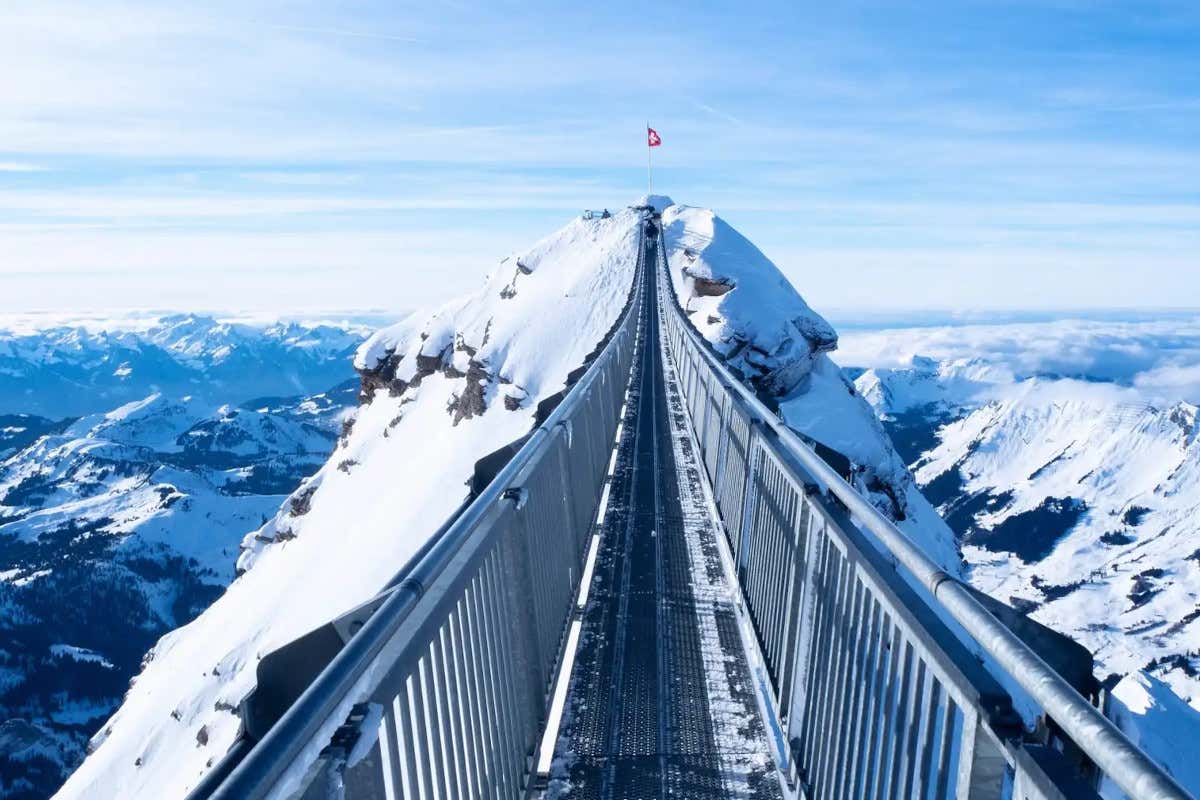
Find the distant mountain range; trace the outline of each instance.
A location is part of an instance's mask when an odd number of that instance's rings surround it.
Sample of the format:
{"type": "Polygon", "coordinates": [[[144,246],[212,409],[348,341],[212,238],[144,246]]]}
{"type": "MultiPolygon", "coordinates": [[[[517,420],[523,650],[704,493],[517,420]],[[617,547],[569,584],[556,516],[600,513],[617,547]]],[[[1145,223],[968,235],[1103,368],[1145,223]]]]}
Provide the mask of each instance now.
{"type": "Polygon", "coordinates": [[[1200,708],[1200,428],[1197,405],[1186,402],[1150,402],[1133,387],[1078,379],[1035,377],[1019,378],[1003,367],[971,358],[941,361],[916,357],[906,368],[866,370],[857,377],[856,388],[877,410],[924,492],[959,536],[972,584],[1086,645],[1096,655],[1098,678],[1143,670],[1170,685],[1179,696],[1200,708]]]}
{"type": "Polygon", "coordinates": [[[0,798],[47,798],[84,756],[87,741],[117,706],[156,640],[204,610],[233,579],[240,539],[274,515],[289,492],[324,463],[337,438],[345,410],[355,404],[358,384],[348,358],[362,337],[355,331],[332,326],[232,325],[203,317],[176,315],[136,333],[59,328],[18,336],[0,334],[0,457],[0,798]]]}
{"type": "Polygon", "coordinates": [[[278,323],[262,326],[223,321],[210,316],[174,315],[161,317],[131,330],[100,330],[79,326],[60,326],[30,333],[0,332],[0,414],[30,414],[55,419],[109,410],[156,392],[168,398],[190,397],[215,404],[240,401],[263,395],[304,395],[322,391],[350,377],[347,364],[366,331],[325,324],[278,323]]]}

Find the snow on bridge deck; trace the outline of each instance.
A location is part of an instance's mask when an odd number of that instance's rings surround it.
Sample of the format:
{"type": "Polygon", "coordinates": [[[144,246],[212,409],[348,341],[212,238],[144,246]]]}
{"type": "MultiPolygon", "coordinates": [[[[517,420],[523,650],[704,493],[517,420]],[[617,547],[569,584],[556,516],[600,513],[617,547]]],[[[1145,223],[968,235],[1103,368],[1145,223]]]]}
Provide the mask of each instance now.
{"type": "MultiPolygon", "coordinates": [[[[547,796],[551,798],[775,798],[781,795],[734,606],[736,591],[722,566],[718,533],[671,361],[664,358],[654,313],[643,322],[641,351],[630,392],[599,547],[547,796]]],[[[648,309],[657,309],[653,274],[647,282],[648,309]]]]}

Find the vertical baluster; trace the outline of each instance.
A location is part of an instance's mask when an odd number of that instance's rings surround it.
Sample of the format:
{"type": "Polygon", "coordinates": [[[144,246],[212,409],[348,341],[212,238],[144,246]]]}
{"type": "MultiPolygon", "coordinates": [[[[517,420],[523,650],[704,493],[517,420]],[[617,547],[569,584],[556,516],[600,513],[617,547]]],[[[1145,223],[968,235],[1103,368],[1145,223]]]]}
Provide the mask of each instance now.
{"type": "Polygon", "coordinates": [[[894,636],[894,629],[890,615],[881,606],[878,613],[880,618],[873,645],[873,655],[870,670],[870,685],[865,712],[865,720],[861,735],[861,743],[858,748],[861,757],[855,772],[850,794],[854,799],[870,797],[873,767],[876,755],[876,744],[884,699],[883,695],[890,653],[889,646],[894,636]]]}
{"type": "Polygon", "coordinates": [[[500,568],[498,561],[490,561],[484,572],[485,578],[489,583],[495,602],[486,609],[496,672],[497,690],[501,698],[506,742],[504,756],[507,760],[511,792],[519,792],[524,782],[524,744],[523,739],[524,695],[523,686],[518,685],[518,674],[515,663],[518,656],[514,642],[515,635],[510,621],[515,617],[506,589],[499,578],[500,568]]]}
{"type": "Polygon", "coordinates": [[[971,708],[962,708],[964,716],[962,738],[958,760],[958,777],[955,796],[957,800],[999,800],[1003,795],[1007,763],[1002,752],[984,729],[985,723],[977,711],[971,708]]]}
{"type": "Polygon", "coordinates": [[[447,765],[445,759],[445,733],[440,721],[438,696],[435,686],[436,682],[434,672],[436,668],[433,661],[433,647],[431,641],[421,662],[421,674],[430,750],[433,763],[433,784],[437,790],[439,800],[446,800],[448,795],[447,765]]]}
{"type": "Polygon", "coordinates": [[[851,790],[857,775],[862,749],[862,738],[869,699],[869,691],[874,679],[874,662],[879,636],[880,609],[871,591],[867,588],[864,592],[867,605],[863,636],[858,643],[860,654],[854,665],[854,674],[851,679],[853,689],[849,706],[852,712],[847,725],[848,738],[844,745],[847,749],[847,755],[843,760],[845,765],[838,775],[838,797],[858,800],[851,790]]]}
{"type": "Polygon", "coordinates": [[[479,798],[485,797],[484,776],[481,741],[483,733],[479,712],[478,690],[470,661],[472,648],[468,610],[470,605],[469,594],[473,589],[473,582],[467,584],[456,608],[455,624],[452,630],[455,646],[455,663],[463,700],[461,722],[465,735],[465,743],[469,758],[472,788],[472,797],[479,798]]]}
{"type": "Polygon", "coordinates": [[[853,664],[858,655],[858,646],[862,625],[861,612],[866,590],[857,575],[857,568],[851,560],[846,559],[847,578],[852,589],[846,616],[842,624],[843,632],[837,650],[837,678],[831,698],[831,724],[827,726],[830,736],[826,751],[826,763],[823,784],[823,796],[830,798],[837,798],[837,775],[844,770],[843,759],[844,745],[846,741],[846,722],[851,684],[855,675],[853,664]]]}
{"type": "Polygon", "coordinates": [[[817,535],[816,566],[819,570],[816,589],[813,594],[815,606],[813,644],[807,654],[804,703],[804,713],[801,731],[801,767],[810,785],[814,778],[814,757],[817,739],[822,733],[818,727],[821,710],[820,690],[828,673],[828,643],[832,613],[836,604],[834,563],[833,556],[837,553],[830,543],[826,532],[822,529],[817,535]]]}
{"type": "Polygon", "coordinates": [[[847,563],[842,553],[832,544],[826,551],[834,579],[834,589],[830,601],[830,614],[826,644],[814,657],[820,659],[822,678],[819,693],[816,697],[818,712],[816,728],[819,737],[815,743],[811,765],[814,788],[817,797],[823,798],[827,796],[827,788],[820,784],[824,771],[832,732],[830,726],[835,688],[838,678],[838,656],[845,629],[846,606],[850,601],[850,591],[853,581],[846,568],[847,563]]]}
{"type": "Polygon", "coordinates": [[[884,752],[888,756],[883,766],[887,771],[887,787],[885,796],[897,800],[910,800],[902,795],[901,784],[902,749],[907,722],[913,657],[913,648],[907,637],[903,644],[903,653],[900,669],[900,689],[895,702],[891,728],[885,732],[885,743],[884,752]]]}
{"type": "Polygon", "coordinates": [[[487,644],[487,632],[484,608],[488,595],[481,571],[473,578],[469,612],[472,630],[471,638],[472,644],[471,655],[480,702],[480,716],[484,734],[483,749],[487,779],[488,798],[501,797],[504,781],[501,754],[504,746],[499,730],[500,711],[494,689],[494,674],[489,670],[490,660],[487,644]]]}
{"type": "Polygon", "coordinates": [[[926,680],[926,667],[924,659],[918,654],[916,687],[912,694],[904,750],[904,797],[913,797],[913,791],[918,753],[918,746],[922,723],[926,716],[926,706],[928,702],[928,688],[926,680]]]}
{"type": "Polygon", "coordinates": [[[498,793],[500,798],[511,797],[518,789],[519,778],[513,774],[513,761],[511,754],[514,749],[514,734],[510,723],[510,703],[508,691],[508,682],[502,672],[501,659],[493,619],[493,610],[502,601],[490,579],[490,566],[495,556],[493,552],[483,563],[480,573],[480,581],[483,588],[479,605],[480,623],[483,634],[481,638],[485,665],[486,679],[493,707],[493,727],[497,747],[491,752],[499,782],[498,793]]]}
{"type": "Polygon", "coordinates": [[[465,738],[458,717],[460,703],[452,668],[453,651],[447,648],[447,630],[452,621],[449,617],[434,637],[434,654],[437,665],[436,672],[438,683],[439,707],[443,713],[443,729],[449,744],[446,755],[450,784],[450,797],[456,799],[468,796],[469,780],[467,776],[463,750],[465,738]]]}
{"type": "Polygon", "coordinates": [[[388,704],[380,724],[379,741],[385,800],[397,800],[403,796],[402,783],[402,771],[399,752],[400,744],[398,740],[396,724],[395,701],[388,704]]]}
{"type": "Polygon", "coordinates": [[[433,758],[433,748],[429,725],[429,719],[426,712],[425,693],[422,677],[424,657],[411,674],[414,743],[419,743],[420,758],[419,763],[422,800],[434,799],[435,765],[433,758]]]}
{"type": "Polygon", "coordinates": [[[935,729],[941,719],[938,713],[941,702],[941,685],[937,678],[931,674],[926,710],[926,719],[923,727],[922,738],[918,748],[919,758],[916,795],[921,798],[925,798],[928,794],[929,782],[935,737],[939,732],[935,729]]]}
{"type": "Polygon", "coordinates": [[[955,739],[955,719],[961,715],[956,714],[954,697],[947,692],[941,727],[942,734],[937,763],[935,800],[947,800],[951,771],[950,767],[952,746],[955,739]]]}

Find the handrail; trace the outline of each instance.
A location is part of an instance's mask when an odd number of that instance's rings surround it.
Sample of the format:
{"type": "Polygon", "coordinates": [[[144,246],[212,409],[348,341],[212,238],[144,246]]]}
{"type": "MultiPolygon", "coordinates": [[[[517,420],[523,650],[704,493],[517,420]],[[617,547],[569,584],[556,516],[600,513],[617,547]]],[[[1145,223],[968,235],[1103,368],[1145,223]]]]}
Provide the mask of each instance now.
{"type": "MultiPolygon", "coordinates": [[[[208,797],[223,800],[249,800],[270,796],[287,770],[307,753],[312,761],[329,740],[327,734],[343,724],[353,704],[361,701],[365,682],[373,678],[376,663],[432,584],[459,563],[455,559],[475,533],[505,511],[507,503],[520,507],[519,493],[509,491],[520,474],[539,461],[558,436],[569,436],[569,418],[587,399],[596,381],[603,380],[604,368],[626,343],[620,334],[612,336],[544,422],[534,430],[522,447],[461,514],[400,583],[390,589],[388,597],[295,702],[208,797]]],[[[612,330],[626,333],[644,301],[644,226],[639,222],[637,266],[627,302],[612,330]]]]}
{"type": "Polygon", "coordinates": [[[892,558],[932,595],[933,599],[1006,671],[1011,679],[1041,705],[1044,710],[1109,778],[1136,800],[1195,800],[1192,796],[975,598],[965,585],[950,576],[829,465],[733,373],[696,330],[678,302],[667,263],[665,234],[660,243],[658,277],[670,291],[659,295],[672,298],[670,304],[680,323],[679,327],[727,391],[734,393],[747,408],[778,437],[779,444],[851,511],[859,523],[878,538],[892,558]]]}

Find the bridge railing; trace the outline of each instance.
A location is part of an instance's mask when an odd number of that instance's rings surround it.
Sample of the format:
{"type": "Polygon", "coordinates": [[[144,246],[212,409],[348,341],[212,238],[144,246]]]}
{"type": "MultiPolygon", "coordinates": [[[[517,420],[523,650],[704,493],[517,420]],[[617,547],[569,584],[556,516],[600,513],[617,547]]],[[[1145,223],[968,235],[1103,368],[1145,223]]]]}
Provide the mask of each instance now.
{"type": "Polygon", "coordinates": [[[333,788],[351,798],[518,798],[525,792],[532,757],[544,726],[551,690],[574,605],[631,370],[644,302],[644,243],[639,232],[637,272],[626,307],[602,350],[511,460],[411,568],[404,579],[375,600],[363,626],[260,741],[238,750],[239,763],[202,796],[227,800],[327,797],[333,788]],[[380,737],[364,757],[357,742],[370,742],[376,729],[380,737]]]}
{"type": "Polygon", "coordinates": [[[811,800],[874,798],[1044,799],[1096,795],[1088,785],[1080,796],[1058,752],[1028,743],[1010,697],[969,646],[989,655],[1006,684],[1020,686],[1093,762],[1134,800],[1191,797],[982,605],[963,584],[949,576],[820,457],[732,373],[681,311],[669,273],[666,242],[658,248],[660,317],[713,492],[770,684],[774,708],[791,750],[783,769],[811,800]],[[965,642],[949,626],[965,630],[965,642]]]}

